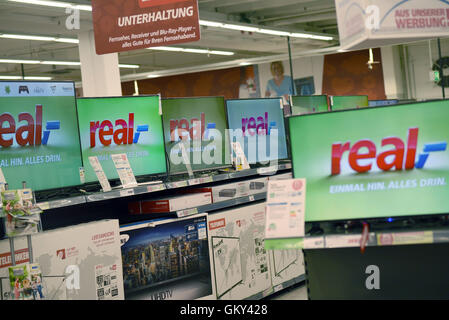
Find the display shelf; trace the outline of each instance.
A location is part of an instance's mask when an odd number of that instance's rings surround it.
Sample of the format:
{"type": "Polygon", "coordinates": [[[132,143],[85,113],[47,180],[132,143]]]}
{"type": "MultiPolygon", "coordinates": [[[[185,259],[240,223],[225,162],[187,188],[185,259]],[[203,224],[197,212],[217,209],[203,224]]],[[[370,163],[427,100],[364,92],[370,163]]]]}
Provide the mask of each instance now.
{"type": "MultiPolygon", "coordinates": [[[[407,245],[424,244],[449,243],[449,228],[439,228],[437,229],[409,230],[386,231],[370,232],[366,246],[386,246],[407,245]]],[[[304,249],[320,249],[343,248],[359,247],[362,234],[332,234],[323,236],[305,237],[304,240],[304,249]]]]}
{"type": "Polygon", "coordinates": [[[68,206],[72,206],[81,204],[86,203],[86,197],[84,196],[76,196],[78,197],[73,197],[59,200],[47,201],[38,203],[37,206],[43,210],[47,210],[50,209],[67,207],[68,206]]]}
{"type": "MultiPolygon", "coordinates": [[[[283,171],[291,169],[291,163],[287,163],[276,166],[245,170],[236,172],[225,173],[189,179],[184,179],[177,181],[173,181],[156,184],[144,184],[133,188],[121,189],[117,189],[107,192],[98,192],[86,195],[49,201],[40,202],[38,205],[43,210],[54,209],[77,205],[85,203],[104,201],[132,196],[152,193],[167,190],[177,189],[192,186],[199,186],[216,182],[225,181],[231,179],[235,179],[256,176],[264,176],[279,171],[283,171]]],[[[229,201],[234,201],[234,199],[229,201]]]]}
{"type": "Polygon", "coordinates": [[[197,207],[198,208],[192,208],[178,211],[173,213],[178,217],[183,217],[195,214],[202,213],[208,213],[219,210],[240,205],[262,200],[266,200],[266,192],[251,195],[237,198],[219,202],[197,207]]]}
{"type": "Polygon", "coordinates": [[[302,275],[284,282],[271,288],[271,290],[267,290],[265,291],[252,296],[244,300],[259,300],[264,299],[278,292],[305,281],[305,274],[302,274],[302,275]]]}

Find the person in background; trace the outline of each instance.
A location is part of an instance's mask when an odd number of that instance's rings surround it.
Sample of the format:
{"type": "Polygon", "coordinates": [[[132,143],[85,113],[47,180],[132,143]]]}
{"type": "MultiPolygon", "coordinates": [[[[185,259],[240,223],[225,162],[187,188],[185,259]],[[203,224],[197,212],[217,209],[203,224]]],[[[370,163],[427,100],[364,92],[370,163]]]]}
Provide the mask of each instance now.
{"type": "Polygon", "coordinates": [[[265,97],[283,97],[285,102],[289,101],[289,95],[296,95],[296,88],[292,87],[292,79],[290,76],[284,75],[284,69],[282,61],[277,61],[271,63],[270,67],[273,78],[268,81],[267,83],[265,97]]]}

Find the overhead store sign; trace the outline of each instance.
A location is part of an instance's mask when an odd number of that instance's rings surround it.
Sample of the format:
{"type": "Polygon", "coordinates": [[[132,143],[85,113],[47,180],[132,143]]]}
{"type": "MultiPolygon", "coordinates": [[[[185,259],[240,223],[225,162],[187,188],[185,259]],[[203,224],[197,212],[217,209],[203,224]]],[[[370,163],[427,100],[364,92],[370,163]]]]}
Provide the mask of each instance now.
{"type": "Polygon", "coordinates": [[[336,0],[336,5],[337,17],[341,47],[347,49],[361,49],[385,45],[389,45],[411,41],[447,36],[449,31],[449,1],[443,0],[384,0],[380,1],[372,0],[336,0]]]}
{"type": "Polygon", "coordinates": [[[96,50],[97,54],[103,54],[134,50],[196,41],[200,40],[199,14],[197,0],[92,0],[92,10],[96,50]]]}

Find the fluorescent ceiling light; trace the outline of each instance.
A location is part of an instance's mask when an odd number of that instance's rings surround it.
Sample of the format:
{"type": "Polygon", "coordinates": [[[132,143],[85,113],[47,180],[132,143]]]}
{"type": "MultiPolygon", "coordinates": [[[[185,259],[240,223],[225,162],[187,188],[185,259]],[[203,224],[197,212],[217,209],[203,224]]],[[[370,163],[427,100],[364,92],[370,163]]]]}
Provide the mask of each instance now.
{"type": "MultiPolygon", "coordinates": [[[[298,33],[293,33],[285,31],[259,28],[258,27],[224,23],[220,22],[205,20],[199,20],[199,24],[203,26],[207,26],[227,29],[241,31],[254,32],[278,36],[286,36],[302,38],[320,40],[328,41],[333,39],[333,37],[329,36],[310,35],[298,33]]],[[[92,6],[88,5],[80,5],[72,3],[59,1],[35,0],[7,0],[13,2],[36,5],[64,8],[73,8],[86,11],[92,11],[92,6]]]]}
{"type": "MultiPolygon", "coordinates": [[[[48,77],[30,76],[26,76],[25,75],[24,80],[51,80],[52,78],[53,77],[48,77]]],[[[23,79],[22,76],[8,76],[0,75],[0,79],[5,80],[21,80],[23,79]]]]}
{"type": "MultiPolygon", "coordinates": [[[[19,64],[34,64],[53,65],[57,65],[76,66],[80,66],[82,62],[70,61],[49,61],[29,60],[7,59],[0,59],[0,63],[19,64]]],[[[141,67],[139,65],[127,64],[119,64],[119,68],[137,69],[141,67]]]]}
{"type": "Polygon", "coordinates": [[[223,27],[224,24],[219,22],[210,21],[204,20],[199,20],[199,24],[204,26],[217,27],[223,27]]]}
{"type": "Polygon", "coordinates": [[[66,2],[56,1],[36,0],[9,0],[7,1],[14,2],[28,4],[46,6],[60,8],[72,8],[81,10],[86,11],[92,11],[92,7],[88,5],[80,5],[72,3],[66,2]]]}
{"type": "Polygon", "coordinates": [[[79,43],[79,39],[69,38],[64,38],[45,36],[24,35],[10,34],[0,34],[0,38],[14,39],[23,40],[47,41],[61,42],[68,43],[79,43]]]}
{"type": "Polygon", "coordinates": [[[248,62],[247,62],[242,62],[238,64],[241,66],[247,66],[252,64],[248,62]]]}
{"type": "Polygon", "coordinates": [[[260,28],[248,26],[235,25],[231,24],[225,24],[221,27],[227,29],[242,31],[253,32],[258,32],[260,28]]]}
{"type": "Polygon", "coordinates": [[[123,64],[119,64],[120,69],[121,68],[136,69],[140,68],[140,66],[139,65],[123,64]]]}
{"type": "Polygon", "coordinates": [[[260,29],[256,32],[260,33],[272,35],[281,36],[290,36],[291,33],[284,31],[273,30],[267,29],[260,29]]]}
{"type": "Polygon", "coordinates": [[[156,75],[148,75],[147,78],[157,78],[162,76],[158,75],[154,74],[156,75]]]}
{"type": "Polygon", "coordinates": [[[146,49],[153,50],[167,51],[176,52],[182,52],[193,53],[206,54],[223,55],[230,56],[235,54],[234,52],[226,51],[214,50],[200,49],[190,48],[170,47],[160,46],[162,47],[154,47],[148,48],[146,49]]]}
{"type": "Polygon", "coordinates": [[[77,62],[63,61],[41,61],[41,64],[48,65],[61,65],[76,66],[80,66],[81,64],[81,62],[77,62]]]}

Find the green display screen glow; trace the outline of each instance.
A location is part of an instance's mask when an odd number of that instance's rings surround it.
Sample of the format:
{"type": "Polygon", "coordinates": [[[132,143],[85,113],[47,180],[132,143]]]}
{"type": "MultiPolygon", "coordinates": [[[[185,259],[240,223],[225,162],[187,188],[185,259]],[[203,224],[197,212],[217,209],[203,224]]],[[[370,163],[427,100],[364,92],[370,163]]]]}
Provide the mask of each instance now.
{"type": "Polygon", "coordinates": [[[328,111],[328,103],[326,95],[318,95],[316,96],[291,96],[291,101],[292,115],[310,114],[308,113],[324,112],[328,111]]]}
{"type": "Polygon", "coordinates": [[[73,82],[0,82],[0,165],[10,189],[22,189],[22,181],[26,181],[26,186],[36,191],[80,185],[79,168],[82,166],[76,112],[75,88],[73,82]]]}
{"type": "Polygon", "coordinates": [[[449,128],[447,124],[449,117],[449,100],[432,102],[372,108],[289,117],[294,178],[307,178],[306,221],[324,221],[449,213],[449,152],[447,145],[449,138],[449,128]]]}
{"type": "Polygon", "coordinates": [[[359,96],[331,96],[331,110],[333,111],[337,110],[352,109],[364,108],[369,106],[368,96],[361,95],[359,96]]]}
{"type": "Polygon", "coordinates": [[[89,156],[97,156],[108,179],[117,179],[118,175],[111,158],[112,154],[126,153],[135,176],[149,175],[166,173],[166,161],[163,137],[163,130],[161,117],[159,113],[159,106],[160,100],[159,96],[136,96],[132,97],[88,98],[78,99],[78,115],[83,161],[85,169],[86,182],[97,181],[96,175],[89,162],[89,156]]]}
{"type": "Polygon", "coordinates": [[[166,148],[169,159],[169,174],[184,173],[188,171],[186,164],[189,161],[192,171],[197,171],[225,167],[229,166],[229,157],[230,147],[226,145],[229,143],[225,137],[227,125],[226,123],[225,104],[224,97],[200,97],[196,98],[171,98],[162,100],[162,108],[164,129],[166,148]],[[188,161],[183,160],[181,145],[183,145],[188,161]]]}

